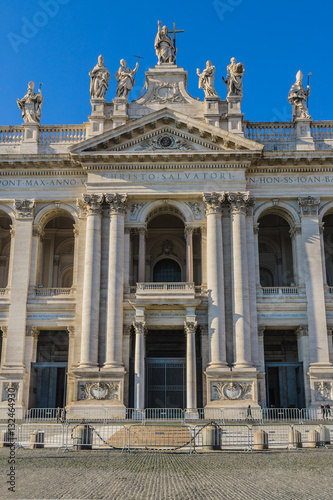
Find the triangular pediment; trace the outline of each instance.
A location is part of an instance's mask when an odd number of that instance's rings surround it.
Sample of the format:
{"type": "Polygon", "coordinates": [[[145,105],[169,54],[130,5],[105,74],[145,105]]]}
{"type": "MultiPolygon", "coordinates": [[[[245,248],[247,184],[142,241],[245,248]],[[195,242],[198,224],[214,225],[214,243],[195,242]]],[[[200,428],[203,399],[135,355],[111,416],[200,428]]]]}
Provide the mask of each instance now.
{"type": "Polygon", "coordinates": [[[262,145],[236,134],[228,132],[218,127],[210,125],[203,121],[194,119],[169,109],[163,108],[144,117],[129,122],[123,125],[88,139],[70,148],[70,152],[74,154],[99,154],[106,155],[116,153],[155,153],[196,153],[200,152],[205,153],[209,152],[214,153],[236,151],[259,152],[263,149],[262,145]]]}

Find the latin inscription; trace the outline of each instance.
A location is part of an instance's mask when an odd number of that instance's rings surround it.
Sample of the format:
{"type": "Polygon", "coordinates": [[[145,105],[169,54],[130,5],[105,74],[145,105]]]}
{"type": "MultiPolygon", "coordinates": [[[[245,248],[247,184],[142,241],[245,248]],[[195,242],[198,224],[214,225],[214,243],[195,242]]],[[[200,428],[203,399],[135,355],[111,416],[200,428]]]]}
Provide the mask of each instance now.
{"type": "Polygon", "coordinates": [[[254,185],[300,185],[304,184],[308,185],[321,184],[319,185],[326,184],[333,185],[333,176],[327,175],[315,175],[283,176],[277,175],[279,176],[263,176],[247,177],[247,183],[249,186],[254,185]]]}
{"type": "Polygon", "coordinates": [[[61,189],[68,188],[73,188],[86,186],[85,185],[86,178],[46,178],[42,179],[28,178],[9,179],[4,178],[0,178],[0,188],[4,189],[21,188],[61,188],[61,189]]]}

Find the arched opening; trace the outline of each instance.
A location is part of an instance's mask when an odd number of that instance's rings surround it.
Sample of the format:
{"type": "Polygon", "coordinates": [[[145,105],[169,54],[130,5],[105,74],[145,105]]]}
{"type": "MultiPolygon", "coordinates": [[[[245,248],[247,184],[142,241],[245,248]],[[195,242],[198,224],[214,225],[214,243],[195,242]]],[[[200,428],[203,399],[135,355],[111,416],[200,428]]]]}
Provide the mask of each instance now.
{"type": "Polygon", "coordinates": [[[261,286],[265,287],[274,286],[289,286],[295,283],[293,264],[292,241],[290,235],[290,227],[286,219],[276,214],[263,215],[259,220],[259,233],[258,237],[259,251],[260,280],[261,286]]]}
{"type": "Polygon", "coordinates": [[[73,282],[74,250],[74,236],[73,229],[74,219],[69,215],[65,215],[61,214],[48,221],[44,228],[44,233],[41,246],[39,269],[39,275],[37,279],[37,285],[41,285],[48,288],[67,288],[72,286],[73,282]]]}
{"type": "Polygon", "coordinates": [[[182,277],[181,268],[179,264],[175,260],[171,259],[160,259],[155,265],[153,271],[153,282],[180,282],[182,277]]]}
{"type": "Polygon", "coordinates": [[[8,285],[9,265],[10,261],[11,239],[10,228],[11,230],[11,220],[9,216],[5,213],[0,211],[0,288],[6,288],[8,285]]]}
{"type": "Polygon", "coordinates": [[[324,244],[325,261],[326,271],[326,277],[328,286],[333,286],[333,214],[329,214],[323,217],[324,229],[324,236],[323,234],[324,244]]]}

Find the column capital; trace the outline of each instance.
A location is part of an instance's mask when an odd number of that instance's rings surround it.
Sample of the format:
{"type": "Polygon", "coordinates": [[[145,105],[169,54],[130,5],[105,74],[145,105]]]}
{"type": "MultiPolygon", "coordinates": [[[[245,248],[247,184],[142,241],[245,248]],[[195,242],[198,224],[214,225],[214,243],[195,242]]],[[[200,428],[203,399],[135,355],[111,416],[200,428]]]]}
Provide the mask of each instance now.
{"type": "Polygon", "coordinates": [[[225,194],[223,193],[219,193],[213,192],[211,193],[203,193],[203,200],[205,204],[205,209],[206,215],[213,214],[220,214],[222,211],[222,206],[221,206],[225,199],[225,194]]]}
{"type": "Polygon", "coordinates": [[[299,211],[301,215],[305,216],[314,215],[318,215],[318,209],[320,202],[320,198],[318,197],[306,196],[308,197],[299,197],[298,199],[299,207],[299,211]]]}
{"type": "Polygon", "coordinates": [[[193,234],[194,230],[194,227],[189,225],[186,225],[184,229],[184,233],[185,237],[189,234],[193,234]]]}
{"type": "Polygon", "coordinates": [[[68,326],[66,327],[68,334],[69,338],[74,338],[75,334],[75,326],[68,326]]]}
{"type": "Polygon", "coordinates": [[[245,192],[235,192],[233,193],[231,192],[227,194],[227,199],[230,205],[231,213],[239,213],[246,214],[248,207],[250,203],[250,200],[253,200],[253,198],[250,198],[249,194],[245,192]]]}
{"type": "Polygon", "coordinates": [[[79,225],[77,224],[73,224],[73,231],[74,237],[78,237],[79,235],[79,225]]]}
{"type": "Polygon", "coordinates": [[[265,327],[266,329],[265,325],[258,325],[258,337],[264,337],[265,327]]]}
{"type": "Polygon", "coordinates": [[[146,335],[147,333],[147,329],[146,322],[144,321],[134,321],[133,324],[135,331],[136,334],[146,335]]]}
{"type": "Polygon", "coordinates": [[[130,227],[125,227],[124,230],[124,234],[131,234],[131,232],[132,228],[130,227]]]}
{"type": "Polygon", "coordinates": [[[15,200],[14,203],[14,207],[16,211],[16,219],[20,220],[21,219],[32,219],[34,215],[35,201],[36,200],[32,200],[24,199],[22,200],[15,200]]]}
{"type": "Polygon", "coordinates": [[[31,337],[38,338],[40,331],[39,327],[33,326],[26,326],[26,336],[29,337],[29,336],[31,337]]]}
{"type": "Polygon", "coordinates": [[[301,325],[297,327],[295,331],[296,334],[298,339],[302,337],[307,337],[308,335],[308,326],[306,325],[301,325]]]}
{"type": "Polygon", "coordinates": [[[253,226],[253,230],[254,234],[258,235],[259,233],[260,223],[254,223],[253,226]]]}
{"type": "Polygon", "coordinates": [[[126,211],[127,196],[126,194],[122,195],[117,193],[113,194],[105,194],[105,198],[106,202],[110,205],[110,215],[117,214],[125,215],[126,211]]]}
{"type": "Polygon", "coordinates": [[[102,194],[95,194],[91,195],[87,194],[83,194],[81,200],[80,198],[77,202],[77,206],[87,215],[94,214],[101,214],[102,210],[103,196],[102,194]]]}
{"type": "Polygon", "coordinates": [[[200,228],[201,234],[206,236],[207,234],[207,226],[200,226],[200,228]]]}
{"type": "Polygon", "coordinates": [[[32,233],[33,237],[37,237],[41,240],[39,241],[43,241],[45,235],[45,231],[43,230],[38,226],[33,226],[33,228],[32,233]]]}
{"type": "Polygon", "coordinates": [[[146,236],[148,232],[146,227],[145,226],[143,227],[139,227],[138,226],[137,231],[139,235],[142,234],[145,236],[146,236]]]}
{"type": "Polygon", "coordinates": [[[197,326],[197,322],[195,321],[185,321],[184,324],[184,330],[185,334],[195,334],[197,326]]]}
{"type": "Polygon", "coordinates": [[[1,329],[3,338],[7,338],[8,328],[8,326],[1,326],[0,329],[1,329]]]}
{"type": "Polygon", "coordinates": [[[301,225],[297,224],[294,224],[289,231],[289,232],[291,239],[297,238],[296,237],[296,236],[301,234],[302,232],[301,225]]]}

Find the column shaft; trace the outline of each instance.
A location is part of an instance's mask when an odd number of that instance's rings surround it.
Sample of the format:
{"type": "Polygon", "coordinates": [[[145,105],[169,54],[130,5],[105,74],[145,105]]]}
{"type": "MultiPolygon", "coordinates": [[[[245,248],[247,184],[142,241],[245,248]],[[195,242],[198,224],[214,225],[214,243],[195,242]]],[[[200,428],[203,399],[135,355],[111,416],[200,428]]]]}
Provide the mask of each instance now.
{"type": "Polygon", "coordinates": [[[222,230],[221,211],[221,203],[224,197],[215,193],[203,195],[206,203],[207,227],[207,254],[209,257],[207,261],[207,277],[208,299],[208,323],[210,346],[210,362],[208,368],[215,369],[226,367],[225,325],[224,285],[223,262],[222,230]]]}
{"type": "Polygon", "coordinates": [[[185,227],[186,247],[186,282],[188,282],[192,283],[193,281],[193,228],[189,227],[185,227]]]}
{"type": "Polygon", "coordinates": [[[187,409],[197,409],[197,391],[196,368],[196,356],[195,335],[196,323],[185,322],[186,346],[186,403],[187,409]]]}
{"type": "Polygon", "coordinates": [[[251,339],[250,320],[249,297],[248,269],[247,254],[248,249],[246,238],[246,206],[248,202],[248,195],[244,193],[229,193],[229,200],[231,204],[232,240],[232,256],[233,278],[233,312],[235,352],[235,367],[242,368],[246,368],[251,367],[251,339]]]}
{"type": "Polygon", "coordinates": [[[82,307],[81,357],[80,366],[82,368],[96,367],[98,363],[98,345],[99,323],[100,289],[101,244],[101,210],[102,196],[96,195],[83,195],[84,203],[87,210],[88,210],[86,228],[84,275],[82,307]]]}
{"type": "Polygon", "coordinates": [[[106,195],[106,199],[110,204],[110,225],[109,248],[108,296],[107,311],[107,329],[106,352],[106,360],[103,368],[115,368],[123,367],[122,358],[123,309],[124,270],[124,221],[126,196],[120,195],[106,195]]]}
{"type": "Polygon", "coordinates": [[[134,324],[135,330],[135,349],[134,372],[134,407],[137,409],[144,409],[145,405],[145,338],[145,322],[138,322],[134,324]]]}
{"type": "Polygon", "coordinates": [[[124,284],[125,286],[129,286],[130,274],[130,228],[125,228],[124,241],[124,284]]]}

